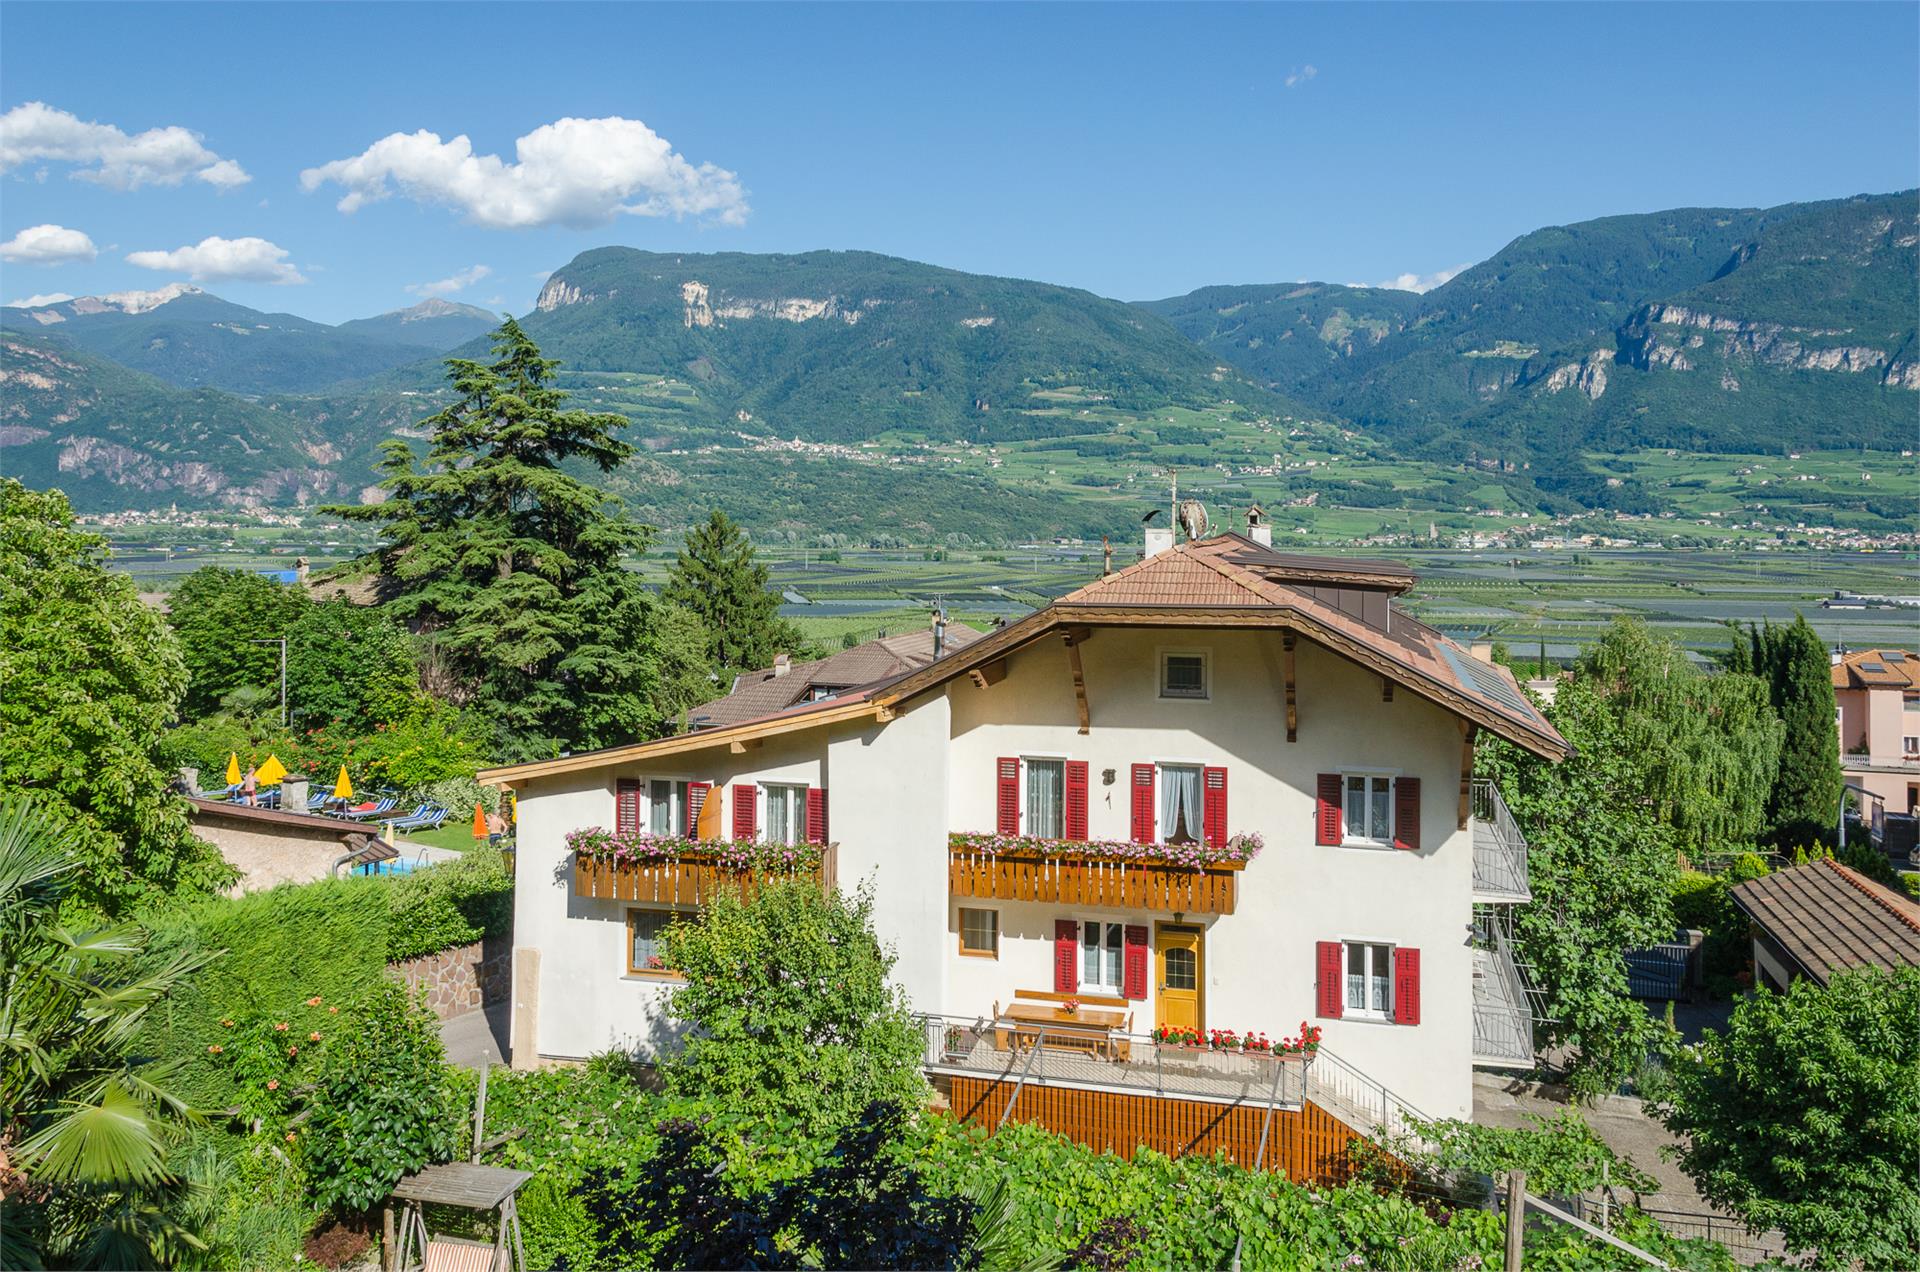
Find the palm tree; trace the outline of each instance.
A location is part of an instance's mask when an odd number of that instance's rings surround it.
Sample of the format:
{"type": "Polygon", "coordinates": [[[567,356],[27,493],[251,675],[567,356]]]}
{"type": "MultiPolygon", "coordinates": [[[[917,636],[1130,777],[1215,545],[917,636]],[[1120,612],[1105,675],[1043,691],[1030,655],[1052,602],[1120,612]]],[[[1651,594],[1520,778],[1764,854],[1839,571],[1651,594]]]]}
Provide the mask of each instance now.
{"type": "Polygon", "coordinates": [[[72,1266],[127,1267],[161,1265],[199,1242],[172,1217],[187,1185],[167,1170],[167,1151],[195,1116],[167,1084],[181,1061],[162,1061],[134,1054],[133,1043],[147,1011],[179,982],[216,956],[188,950],[147,971],[139,967],[148,934],[134,925],[120,924],[76,931],[61,922],[60,903],[81,861],[59,837],[58,823],[24,798],[0,799],[0,1180],[7,1183],[0,1215],[0,1267],[35,1266],[46,1260],[72,1266]]]}

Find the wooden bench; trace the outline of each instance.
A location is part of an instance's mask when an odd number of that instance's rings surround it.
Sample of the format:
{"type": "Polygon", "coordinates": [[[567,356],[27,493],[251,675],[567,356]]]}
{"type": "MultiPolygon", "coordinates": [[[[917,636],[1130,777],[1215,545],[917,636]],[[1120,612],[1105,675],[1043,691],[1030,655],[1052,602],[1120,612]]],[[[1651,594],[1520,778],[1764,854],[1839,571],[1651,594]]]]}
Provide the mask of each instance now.
{"type": "Polygon", "coordinates": [[[1130,1045],[1125,1036],[1132,1030],[1131,1002],[1123,997],[1018,989],[1004,1011],[998,1001],[994,1002],[995,1049],[1015,1052],[1038,1041],[1044,1032],[1046,1046],[1076,1049],[1117,1061],[1129,1059],[1130,1045]],[[1076,1001],[1077,1008],[1069,1013],[1061,1004],[1076,1001]]]}

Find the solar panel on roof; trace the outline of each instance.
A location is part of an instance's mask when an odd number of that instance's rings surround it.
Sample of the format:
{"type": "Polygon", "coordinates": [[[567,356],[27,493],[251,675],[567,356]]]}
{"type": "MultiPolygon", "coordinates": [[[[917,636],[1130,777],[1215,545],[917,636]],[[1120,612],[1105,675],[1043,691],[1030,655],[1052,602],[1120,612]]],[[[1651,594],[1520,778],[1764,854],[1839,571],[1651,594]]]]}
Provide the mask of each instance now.
{"type": "Polygon", "coordinates": [[[1885,674],[1888,670],[1882,663],[1875,662],[1861,664],[1861,669],[1866,672],[1880,674],[1885,674]]]}
{"type": "Polygon", "coordinates": [[[1482,696],[1508,709],[1531,715],[1531,707],[1511,684],[1492,667],[1469,656],[1462,656],[1451,644],[1441,643],[1438,647],[1462,684],[1470,687],[1482,696]]]}
{"type": "Polygon", "coordinates": [[[1883,657],[1886,661],[1898,663],[1906,661],[1906,654],[1902,651],[1887,651],[1883,653],[1883,657]]]}

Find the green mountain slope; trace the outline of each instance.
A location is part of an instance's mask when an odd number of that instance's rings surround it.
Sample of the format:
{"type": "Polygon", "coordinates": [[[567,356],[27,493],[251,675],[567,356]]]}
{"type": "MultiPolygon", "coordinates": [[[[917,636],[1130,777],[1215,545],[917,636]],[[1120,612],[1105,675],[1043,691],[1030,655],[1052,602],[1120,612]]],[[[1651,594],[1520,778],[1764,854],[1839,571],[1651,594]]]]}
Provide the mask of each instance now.
{"type": "Polygon", "coordinates": [[[500,316],[486,309],[430,297],[413,306],[368,318],[350,320],[333,329],[342,333],[439,351],[450,350],[499,326],[500,316]]]}
{"type": "Polygon", "coordinates": [[[239,393],[308,392],[342,381],[361,378],[433,354],[432,345],[398,343],[392,336],[358,334],[286,314],[269,314],[223,300],[194,288],[176,285],[158,291],[83,298],[51,306],[0,309],[0,329],[56,338],[182,388],[212,387],[239,393]]]}
{"type": "Polygon", "coordinates": [[[1194,303],[1213,292],[1232,303],[1247,289],[1213,289],[1149,306],[1173,315],[1186,333],[1276,388],[1428,454],[1472,454],[1549,468],[1577,449],[1682,446],[1727,452],[1833,445],[1910,445],[1920,385],[1914,354],[1917,199],[1911,192],[1765,209],[1686,209],[1537,230],[1413,303],[1400,326],[1340,357],[1278,360],[1268,352],[1278,329],[1255,330],[1261,344],[1217,340],[1226,305],[1194,303]]]}
{"type": "Polygon", "coordinates": [[[1157,316],[1074,288],[968,274],[869,253],[664,255],[617,247],[586,252],[552,276],[525,325],[544,350],[578,371],[625,372],[676,378],[696,386],[708,417],[787,437],[854,441],[892,430],[983,441],[1024,437],[1051,426],[1028,412],[1049,407],[1048,393],[1077,392],[1127,412],[1253,399],[1279,405],[1157,316]]]}
{"type": "Polygon", "coordinates": [[[1141,307],[1162,315],[1189,337],[1223,360],[1237,366],[1269,388],[1285,390],[1317,378],[1404,330],[1421,305],[1421,297],[1410,292],[1319,283],[1206,287],[1180,297],[1141,303],[1141,307]]]}

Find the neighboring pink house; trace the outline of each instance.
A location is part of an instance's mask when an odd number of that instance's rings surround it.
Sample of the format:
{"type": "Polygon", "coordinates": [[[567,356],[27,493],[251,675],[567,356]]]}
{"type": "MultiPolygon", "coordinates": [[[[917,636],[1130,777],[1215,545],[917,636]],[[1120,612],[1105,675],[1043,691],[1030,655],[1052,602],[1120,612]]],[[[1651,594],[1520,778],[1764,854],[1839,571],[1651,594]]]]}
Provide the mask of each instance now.
{"type": "Polygon", "coordinates": [[[1920,806],[1920,657],[1909,651],[1877,649],[1835,655],[1832,668],[1843,770],[1846,782],[1880,799],[1886,813],[1908,813],[1920,806]]]}

